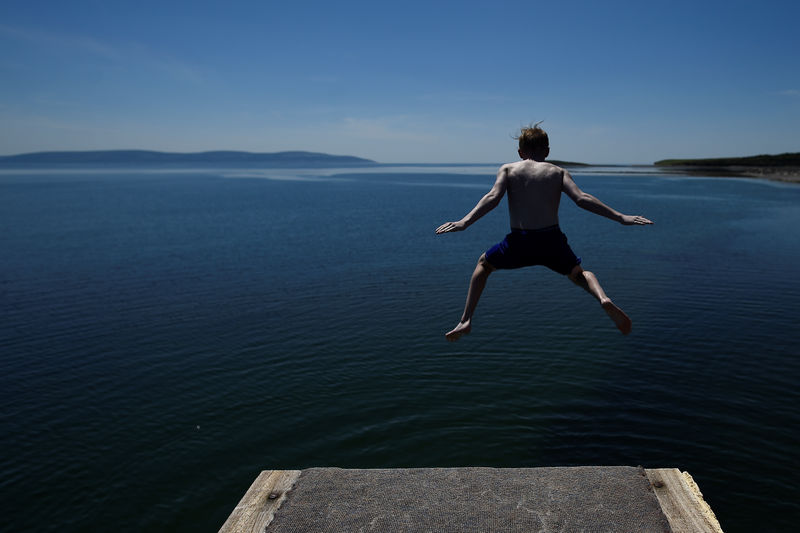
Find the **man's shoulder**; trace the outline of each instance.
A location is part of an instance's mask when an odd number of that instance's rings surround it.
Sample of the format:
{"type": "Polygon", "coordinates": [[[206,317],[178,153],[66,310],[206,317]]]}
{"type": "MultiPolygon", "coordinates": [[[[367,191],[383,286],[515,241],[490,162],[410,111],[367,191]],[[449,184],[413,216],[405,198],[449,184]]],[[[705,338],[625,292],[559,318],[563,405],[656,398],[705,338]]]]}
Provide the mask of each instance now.
{"type": "Polygon", "coordinates": [[[521,160],[515,162],[507,163],[501,166],[500,172],[506,172],[514,174],[523,174],[532,175],[536,174],[540,175],[561,174],[564,170],[560,167],[554,164],[544,161],[521,160]]]}
{"type": "Polygon", "coordinates": [[[516,162],[511,162],[503,164],[500,168],[499,171],[512,171],[520,166],[520,163],[523,163],[523,161],[514,161],[516,162]]]}
{"type": "Polygon", "coordinates": [[[564,168],[549,162],[545,161],[538,164],[543,165],[544,165],[546,169],[553,171],[562,172],[564,168]]]}

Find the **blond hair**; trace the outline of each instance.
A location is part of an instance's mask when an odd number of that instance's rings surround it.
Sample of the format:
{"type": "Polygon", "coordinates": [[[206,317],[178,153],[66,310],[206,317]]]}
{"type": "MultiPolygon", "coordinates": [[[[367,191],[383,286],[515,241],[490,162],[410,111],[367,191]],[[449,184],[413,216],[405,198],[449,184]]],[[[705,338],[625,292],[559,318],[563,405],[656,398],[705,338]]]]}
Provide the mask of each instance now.
{"type": "Polygon", "coordinates": [[[549,139],[547,133],[540,127],[541,121],[531,126],[521,128],[520,133],[516,138],[519,142],[519,150],[525,153],[540,153],[549,149],[549,139]]]}

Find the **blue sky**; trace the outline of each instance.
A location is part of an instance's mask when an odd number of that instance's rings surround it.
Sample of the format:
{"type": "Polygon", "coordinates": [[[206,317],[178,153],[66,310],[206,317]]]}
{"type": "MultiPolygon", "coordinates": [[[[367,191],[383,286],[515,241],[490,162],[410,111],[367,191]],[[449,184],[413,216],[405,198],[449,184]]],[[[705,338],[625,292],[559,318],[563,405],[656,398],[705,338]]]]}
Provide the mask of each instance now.
{"type": "Polygon", "coordinates": [[[501,162],[517,158],[513,135],[521,125],[541,120],[551,136],[552,158],[599,163],[647,163],[666,157],[709,157],[800,151],[800,1],[543,2],[329,1],[156,2],[3,0],[0,4],[0,155],[38,151],[131,148],[186,152],[219,149],[258,151],[307,150],[366,157],[383,162],[501,162]]]}

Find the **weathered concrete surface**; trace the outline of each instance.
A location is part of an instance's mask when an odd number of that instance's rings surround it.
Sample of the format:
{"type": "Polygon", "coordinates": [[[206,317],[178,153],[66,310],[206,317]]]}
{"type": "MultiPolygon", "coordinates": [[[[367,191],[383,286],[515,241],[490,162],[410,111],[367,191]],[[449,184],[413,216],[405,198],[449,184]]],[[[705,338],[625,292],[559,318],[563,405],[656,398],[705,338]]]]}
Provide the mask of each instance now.
{"type": "Polygon", "coordinates": [[[220,531],[272,533],[345,532],[535,532],[578,531],[615,532],[722,531],[718,529],[695,529],[700,522],[684,520],[701,506],[682,487],[680,498],[668,498],[676,479],[671,468],[645,472],[643,468],[613,466],[607,467],[518,468],[499,469],[482,467],[366,470],[358,469],[314,468],[301,471],[264,471],[257,479],[220,531]],[[683,522],[675,522],[665,513],[661,503],[662,497],[672,509],[683,522]],[[647,472],[657,476],[655,488],[647,472]]]}

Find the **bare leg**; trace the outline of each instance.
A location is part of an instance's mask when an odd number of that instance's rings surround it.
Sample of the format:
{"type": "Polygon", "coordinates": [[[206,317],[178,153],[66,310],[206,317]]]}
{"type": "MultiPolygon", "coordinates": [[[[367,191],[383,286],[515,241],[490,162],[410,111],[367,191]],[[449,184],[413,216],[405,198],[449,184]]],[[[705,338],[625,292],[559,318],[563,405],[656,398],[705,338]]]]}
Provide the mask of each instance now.
{"type": "Polygon", "coordinates": [[[570,279],[597,299],[607,314],[612,319],[619,330],[625,335],[629,334],[632,329],[632,321],[624,312],[624,311],[614,304],[610,298],[605,294],[596,277],[592,272],[585,271],[577,264],[569,275],[570,279]]]}
{"type": "Polygon", "coordinates": [[[456,341],[462,336],[468,334],[471,330],[471,319],[486,283],[489,276],[495,269],[486,260],[484,253],[480,258],[472,275],[469,288],[464,311],[460,322],[455,328],[445,334],[448,341],[456,341]]]}

